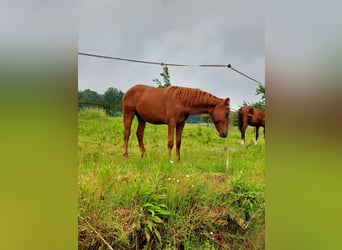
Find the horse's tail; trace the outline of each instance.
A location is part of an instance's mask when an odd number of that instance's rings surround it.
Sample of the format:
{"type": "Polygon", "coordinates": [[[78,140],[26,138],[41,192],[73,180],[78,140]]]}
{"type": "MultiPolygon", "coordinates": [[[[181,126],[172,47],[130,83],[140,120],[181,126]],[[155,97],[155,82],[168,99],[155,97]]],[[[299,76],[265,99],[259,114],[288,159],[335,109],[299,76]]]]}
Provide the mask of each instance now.
{"type": "Polygon", "coordinates": [[[239,108],[238,112],[237,116],[238,114],[238,125],[240,132],[243,126],[243,115],[242,108],[239,108]]]}

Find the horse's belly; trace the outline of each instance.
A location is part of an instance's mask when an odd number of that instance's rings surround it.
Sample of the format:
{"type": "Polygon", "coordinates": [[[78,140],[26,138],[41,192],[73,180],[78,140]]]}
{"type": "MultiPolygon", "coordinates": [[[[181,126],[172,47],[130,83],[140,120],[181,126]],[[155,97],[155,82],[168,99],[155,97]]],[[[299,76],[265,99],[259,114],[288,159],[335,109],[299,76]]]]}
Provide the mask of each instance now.
{"type": "Polygon", "coordinates": [[[138,109],[137,108],[138,114],[141,118],[147,122],[154,124],[166,124],[167,122],[165,111],[160,107],[145,107],[146,108],[138,109]]]}

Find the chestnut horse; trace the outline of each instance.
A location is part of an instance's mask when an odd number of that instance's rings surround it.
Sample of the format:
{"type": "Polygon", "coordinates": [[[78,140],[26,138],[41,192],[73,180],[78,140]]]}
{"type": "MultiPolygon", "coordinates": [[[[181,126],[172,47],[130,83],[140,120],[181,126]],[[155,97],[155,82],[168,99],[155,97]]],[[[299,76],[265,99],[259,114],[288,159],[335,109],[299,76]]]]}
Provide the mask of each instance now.
{"type": "Polygon", "coordinates": [[[177,159],[180,160],[180,156],[181,138],[186,119],[191,114],[199,114],[208,113],[215,125],[220,137],[226,138],[228,133],[229,108],[230,98],[223,99],[216,97],[211,94],[198,89],[172,86],[165,88],[156,88],[149,86],[140,84],[129,89],[125,94],[123,98],[123,112],[124,134],[124,157],[128,157],[128,142],[131,131],[131,126],[134,115],[138,118],[138,125],[136,133],[142,157],[144,156],[145,150],[143,140],[143,136],[146,122],[154,124],[168,124],[168,155],[171,160],[171,153],[174,143],[174,133],[176,129],[176,149],[177,159]]]}
{"type": "Polygon", "coordinates": [[[256,144],[258,139],[259,133],[259,127],[263,127],[264,139],[265,137],[265,111],[260,109],[255,108],[251,106],[243,106],[245,107],[241,107],[238,111],[238,123],[239,129],[241,133],[241,144],[244,145],[245,143],[245,132],[248,125],[255,127],[256,137],[256,143],[255,141],[256,144]]]}

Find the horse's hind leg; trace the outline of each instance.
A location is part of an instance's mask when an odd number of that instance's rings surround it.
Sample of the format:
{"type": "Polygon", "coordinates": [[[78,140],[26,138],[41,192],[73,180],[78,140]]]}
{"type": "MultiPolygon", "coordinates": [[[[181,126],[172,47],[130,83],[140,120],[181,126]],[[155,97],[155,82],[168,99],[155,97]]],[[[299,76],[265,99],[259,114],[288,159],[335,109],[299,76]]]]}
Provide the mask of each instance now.
{"type": "Polygon", "coordinates": [[[123,155],[126,159],[128,156],[128,141],[130,136],[131,130],[131,126],[133,118],[135,114],[134,112],[130,111],[129,112],[125,111],[124,112],[123,118],[124,126],[124,151],[123,155]]]}
{"type": "Polygon", "coordinates": [[[180,160],[180,153],[181,141],[182,133],[185,123],[186,122],[181,122],[183,123],[177,124],[176,129],[176,150],[177,160],[180,160]]]}
{"type": "Polygon", "coordinates": [[[255,129],[256,133],[256,139],[255,143],[256,145],[258,140],[259,134],[259,126],[256,126],[256,131],[255,129]]]}
{"type": "Polygon", "coordinates": [[[141,153],[141,157],[143,157],[145,152],[145,150],[143,140],[144,131],[146,123],[147,122],[143,120],[138,116],[137,115],[138,119],[138,125],[137,129],[136,134],[138,140],[141,153]]]}
{"type": "Polygon", "coordinates": [[[241,130],[240,128],[241,136],[241,145],[244,145],[245,143],[245,134],[247,126],[242,126],[241,130]]]}
{"type": "Polygon", "coordinates": [[[243,144],[242,142],[243,134],[242,130],[243,126],[243,119],[241,111],[239,109],[238,114],[238,127],[241,134],[241,144],[243,144]]]}
{"type": "Polygon", "coordinates": [[[245,133],[248,126],[247,121],[245,121],[245,118],[242,122],[242,123],[239,124],[239,129],[241,133],[241,145],[244,145],[245,143],[245,133]]]}
{"type": "Polygon", "coordinates": [[[175,120],[171,120],[168,125],[168,152],[169,160],[171,160],[171,153],[174,143],[174,130],[176,125],[174,121],[175,120]]]}

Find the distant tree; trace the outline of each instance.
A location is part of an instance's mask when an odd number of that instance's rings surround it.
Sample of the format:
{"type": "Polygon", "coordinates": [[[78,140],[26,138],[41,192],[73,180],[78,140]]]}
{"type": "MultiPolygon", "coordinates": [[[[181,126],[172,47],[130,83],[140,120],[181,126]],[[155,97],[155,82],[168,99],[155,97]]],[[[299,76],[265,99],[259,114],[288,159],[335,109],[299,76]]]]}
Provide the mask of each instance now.
{"type": "MultiPolygon", "coordinates": [[[[80,101],[94,103],[95,105],[98,104],[98,107],[102,107],[103,101],[103,96],[99,94],[95,91],[89,90],[91,89],[87,89],[83,91],[78,91],[78,101],[80,101]]],[[[78,107],[79,110],[83,108],[84,107],[89,107],[89,104],[80,104],[79,102],[78,107]]]]}
{"type": "Polygon", "coordinates": [[[201,121],[201,115],[199,114],[192,114],[191,116],[190,114],[186,120],[186,123],[200,123],[201,121]]]}
{"type": "Polygon", "coordinates": [[[261,109],[265,109],[265,105],[264,102],[260,101],[253,103],[251,103],[244,101],[242,105],[240,106],[242,107],[246,106],[250,106],[261,109]]]}
{"type": "Polygon", "coordinates": [[[157,78],[152,80],[157,84],[158,89],[159,88],[165,88],[169,86],[171,86],[170,77],[168,69],[168,67],[166,66],[163,67],[163,72],[159,75],[163,77],[163,82],[165,83],[163,83],[157,78]]]}
{"type": "Polygon", "coordinates": [[[260,102],[253,103],[252,106],[259,109],[265,109],[265,102],[259,101],[260,102]]]}
{"type": "Polygon", "coordinates": [[[264,103],[265,101],[265,86],[264,86],[260,84],[259,84],[258,88],[256,90],[256,95],[262,94],[261,95],[261,99],[264,103]]]}
{"type": "MultiPolygon", "coordinates": [[[[78,91],[78,100],[81,101],[90,102],[98,105],[98,107],[104,108],[106,112],[106,114],[111,116],[115,116],[121,113],[121,107],[122,99],[124,94],[122,91],[111,87],[107,89],[107,91],[102,95],[99,94],[95,91],[93,91],[89,89],[87,89],[83,91],[78,91]]],[[[79,104],[79,109],[83,108],[85,106],[89,106],[89,104],[79,104]]]]}
{"type": "Polygon", "coordinates": [[[257,108],[264,109],[265,109],[266,104],[265,101],[265,86],[264,86],[260,84],[256,90],[256,95],[261,95],[261,101],[254,103],[254,105],[253,106],[257,108]]]}
{"type": "Polygon", "coordinates": [[[103,102],[103,96],[99,94],[95,91],[89,90],[91,89],[86,89],[86,90],[78,92],[78,100],[90,102],[94,102],[101,103],[103,102]]]}
{"type": "Polygon", "coordinates": [[[106,112],[107,115],[114,116],[119,112],[121,111],[121,106],[122,98],[124,94],[123,92],[115,88],[111,87],[107,89],[103,96],[104,98],[104,105],[106,112]]]}
{"type": "Polygon", "coordinates": [[[248,102],[244,101],[243,102],[242,106],[241,104],[242,107],[246,106],[250,106],[250,104],[248,102]]]}
{"type": "Polygon", "coordinates": [[[111,103],[120,102],[123,96],[123,92],[122,91],[112,87],[111,87],[107,89],[107,90],[104,94],[104,99],[105,103],[111,103]]]}
{"type": "Polygon", "coordinates": [[[252,106],[256,108],[263,109],[265,109],[265,88],[264,86],[260,84],[256,90],[256,94],[254,95],[261,95],[261,101],[255,102],[256,103],[251,103],[251,104],[245,101],[244,100],[241,106],[252,106]]]}
{"type": "Polygon", "coordinates": [[[201,122],[204,123],[210,123],[211,121],[209,114],[202,114],[201,117],[201,122]]]}
{"type": "Polygon", "coordinates": [[[229,115],[230,117],[229,116],[230,125],[235,126],[237,127],[238,125],[238,119],[237,112],[235,111],[231,111],[229,115]]]}

